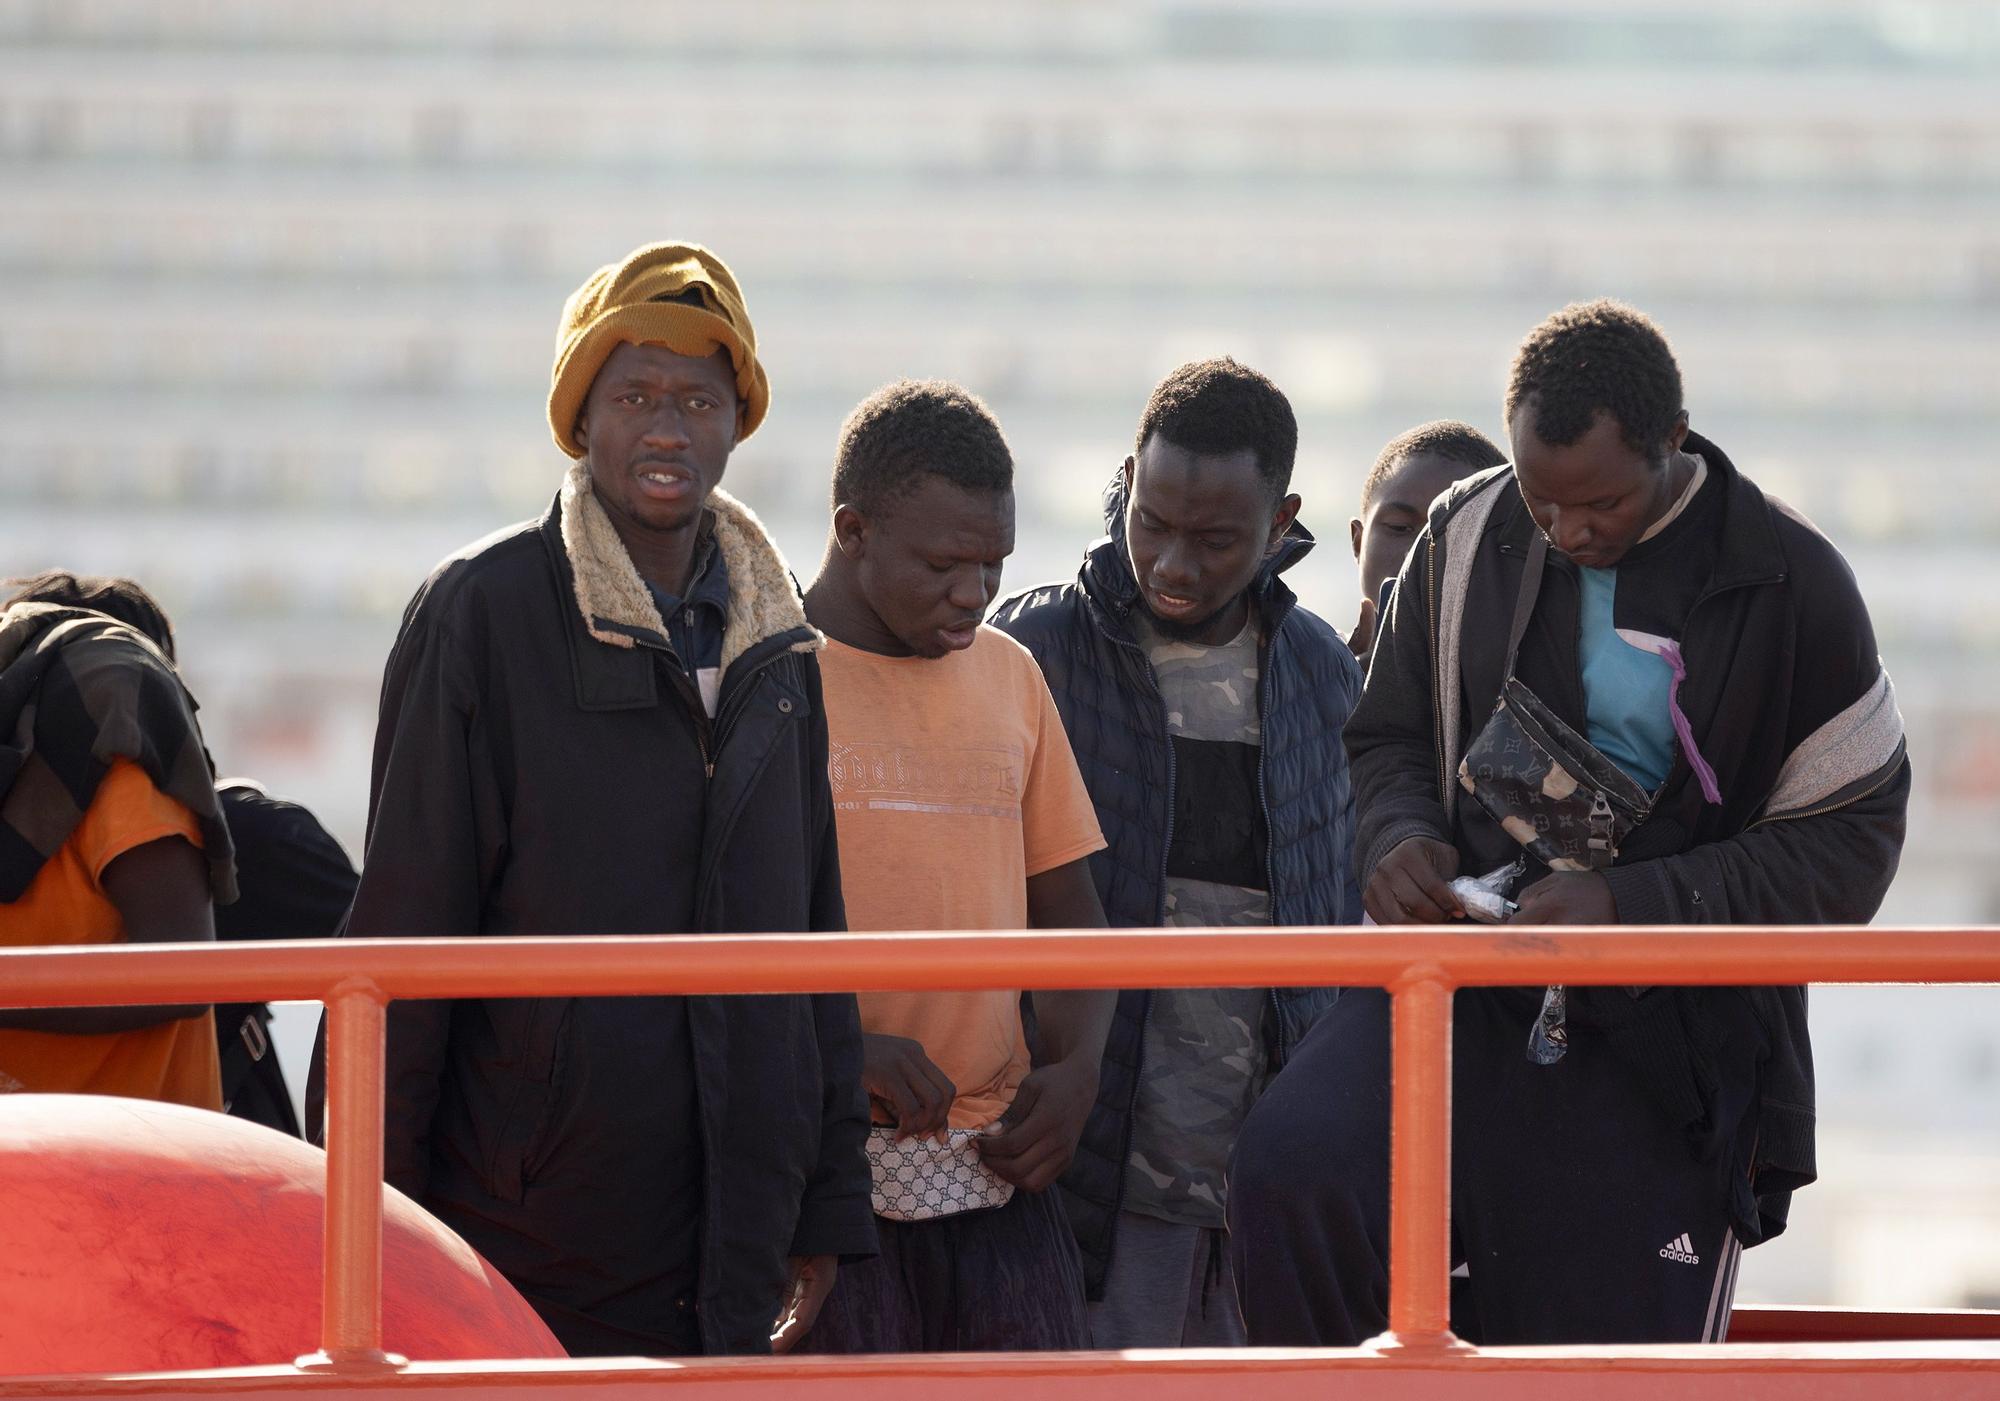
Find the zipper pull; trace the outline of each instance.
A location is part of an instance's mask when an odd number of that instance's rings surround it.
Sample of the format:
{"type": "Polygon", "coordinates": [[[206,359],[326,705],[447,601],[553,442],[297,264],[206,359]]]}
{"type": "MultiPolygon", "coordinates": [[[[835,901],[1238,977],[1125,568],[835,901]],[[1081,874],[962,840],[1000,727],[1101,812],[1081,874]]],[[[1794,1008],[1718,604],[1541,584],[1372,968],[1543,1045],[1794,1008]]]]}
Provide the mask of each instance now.
{"type": "Polygon", "coordinates": [[[712,761],[705,764],[706,777],[711,780],[714,778],[714,765],[712,761]]]}
{"type": "Polygon", "coordinates": [[[1593,804],[1587,816],[1589,859],[1590,869],[1600,870],[1614,862],[1618,852],[1613,840],[1613,813],[1603,790],[1593,791],[1593,804]]]}

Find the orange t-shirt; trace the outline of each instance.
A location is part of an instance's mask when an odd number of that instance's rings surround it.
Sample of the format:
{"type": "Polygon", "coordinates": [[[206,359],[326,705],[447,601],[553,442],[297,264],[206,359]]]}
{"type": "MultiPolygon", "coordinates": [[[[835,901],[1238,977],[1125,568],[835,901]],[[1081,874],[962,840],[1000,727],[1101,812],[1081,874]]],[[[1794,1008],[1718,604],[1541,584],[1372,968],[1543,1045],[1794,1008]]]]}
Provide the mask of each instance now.
{"type": "MultiPolygon", "coordinates": [[[[120,758],[105,775],[85,815],[62,848],[47,861],[18,901],[0,904],[0,946],[113,944],[123,942],[123,920],[101,885],[102,872],[117,856],[153,841],[178,835],[199,848],[202,844],[197,820],[184,806],[159,792],[141,767],[120,758]]],[[[212,1011],[198,1016],[126,1032],[83,1035],[0,1029],[0,1091],[96,1093],[172,1102],[221,1110],[217,1045],[212,1011]]]]}
{"type": "MultiPolygon", "coordinates": [[[[1047,685],[1031,655],[1012,638],[982,625],[971,648],[939,659],[885,657],[831,641],[821,658],[830,743],[830,771],[848,927],[858,931],[1019,929],[1027,925],[1026,880],[1102,849],[1104,840],[1047,685]]],[[[1030,1065],[1015,991],[862,993],[859,998],[863,1031],[914,1038],[957,1088],[949,1126],[978,1129],[1001,1117],[1030,1065]]]]}

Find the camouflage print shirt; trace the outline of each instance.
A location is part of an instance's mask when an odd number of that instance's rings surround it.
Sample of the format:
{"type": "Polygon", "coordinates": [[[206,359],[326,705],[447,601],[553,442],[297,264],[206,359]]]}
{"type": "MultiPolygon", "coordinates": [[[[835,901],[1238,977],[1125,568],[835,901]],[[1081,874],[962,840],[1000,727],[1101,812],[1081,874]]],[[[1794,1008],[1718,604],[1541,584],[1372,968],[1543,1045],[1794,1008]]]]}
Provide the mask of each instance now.
{"type": "MultiPolygon", "coordinates": [[[[1141,616],[1140,635],[1160,685],[1174,757],[1173,831],[1167,859],[1165,924],[1195,926],[1263,925],[1269,922],[1265,833],[1257,785],[1261,738],[1257,699],[1259,638],[1253,622],[1228,644],[1205,647],[1163,636],[1141,616]]],[[[1267,1068],[1263,1023],[1268,1003],[1267,989],[1165,989],[1153,993],[1146,1025],[1125,1188],[1125,1208],[1164,1220],[1207,1227],[1224,1225],[1224,1172],[1234,1138],[1265,1080],[1267,1068]]]]}

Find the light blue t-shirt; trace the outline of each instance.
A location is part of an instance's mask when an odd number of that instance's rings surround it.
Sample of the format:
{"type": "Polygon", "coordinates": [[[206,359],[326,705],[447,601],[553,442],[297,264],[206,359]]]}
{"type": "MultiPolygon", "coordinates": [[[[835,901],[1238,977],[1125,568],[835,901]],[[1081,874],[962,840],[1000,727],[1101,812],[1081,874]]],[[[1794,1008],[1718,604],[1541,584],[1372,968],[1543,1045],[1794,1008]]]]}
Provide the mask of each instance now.
{"type": "Polygon", "coordinates": [[[1665,659],[1625,640],[1614,627],[1617,569],[1579,568],[1582,595],[1579,645],[1583,689],[1587,703],[1587,739],[1648,793],[1656,792],[1672,769],[1676,738],[1670,709],[1674,672],[1665,659]]]}

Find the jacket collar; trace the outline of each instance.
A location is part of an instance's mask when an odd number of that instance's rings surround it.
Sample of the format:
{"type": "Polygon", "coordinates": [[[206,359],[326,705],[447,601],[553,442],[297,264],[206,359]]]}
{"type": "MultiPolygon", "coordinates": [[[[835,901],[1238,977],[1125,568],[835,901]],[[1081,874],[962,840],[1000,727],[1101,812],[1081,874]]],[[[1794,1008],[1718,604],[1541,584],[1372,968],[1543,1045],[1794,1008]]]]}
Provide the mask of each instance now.
{"type": "MultiPolygon", "coordinates": [[[[1767,496],[1744,476],[1717,445],[1692,431],[1685,438],[1684,449],[1702,456],[1718,489],[1722,492],[1721,531],[1715,561],[1705,592],[1776,583],[1786,578],[1785,559],[1772,516],[1774,510],[1796,515],[1789,507],[1767,496]]],[[[1492,472],[1509,475],[1503,520],[1510,536],[1526,542],[1535,526],[1511,479],[1511,468],[1501,466],[1492,472]]],[[[1455,492],[1455,501],[1473,493],[1455,492]]]]}
{"type": "Polygon", "coordinates": [[[1710,591],[1780,582],[1786,577],[1786,561],[1772,515],[1773,510],[1789,510],[1745,478],[1717,445],[1691,431],[1684,442],[1685,450],[1701,454],[1711,473],[1719,475],[1724,492],[1721,546],[1709,587],[1710,591]]]}
{"type": "MultiPolygon", "coordinates": [[[[573,597],[586,633],[600,643],[627,650],[638,645],[667,646],[667,630],[650,593],[591,488],[587,468],[581,460],[573,462],[543,527],[566,566],[573,597]]],[[[713,519],[713,537],[730,581],[720,666],[723,672],[748,651],[774,638],[790,638],[788,650],[804,652],[820,650],[825,638],[807,622],[802,601],[785,560],[755,514],[719,488],[711,492],[706,506],[713,519]]]]}
{"type": "MultiPolygon", "coordinates": [[[[1139,590],[1131,568],[1125,533],[1126,489],[1122,470],[1114,473],[1102,496],[1106,535],[1087,547],[1078,584],[1104,622],[1117,635],[1129,637],[1129,615],[1139,600],[1139,590]]],[[[1317,542],[1308,528],[1295,518],[1276,550],[1263,561],[1248,590],[1268,634],[1296,601],[1296,595],[1277,577],[1305,557],[1317,542]]]]}

